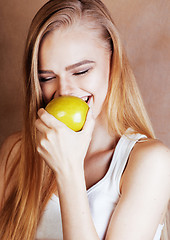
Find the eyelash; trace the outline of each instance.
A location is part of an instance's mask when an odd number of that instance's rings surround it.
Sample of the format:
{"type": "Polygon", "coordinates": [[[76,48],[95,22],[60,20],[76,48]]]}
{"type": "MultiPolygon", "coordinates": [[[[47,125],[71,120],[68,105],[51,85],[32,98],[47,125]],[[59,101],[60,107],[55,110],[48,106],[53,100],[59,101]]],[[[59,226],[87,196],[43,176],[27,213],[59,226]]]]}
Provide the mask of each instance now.
{"type": "Polygon", "coordinates": [[[90,69],[88,69],[86,70],[74,73],[73,75],[75,76],[82,75],[86,74],[90,69]]]}
{"type": "MultiPolygon", "coordinates": [[[[91,69],[86,69],[86,70],[74,73],[72,74],[75,76],[84,75],[91,69]]],[[[46,82],[51,80],[55,78],[53,77],[46,78],[40,77],[39,80],[41,82],[46,82]]]]}
{"type": "Polygon", "coordinates": [[[39,80],[41,82],[46,82],[51,80],[55,78],[54,77],[50,77],[46,78],[40,77],[39,80]]]}

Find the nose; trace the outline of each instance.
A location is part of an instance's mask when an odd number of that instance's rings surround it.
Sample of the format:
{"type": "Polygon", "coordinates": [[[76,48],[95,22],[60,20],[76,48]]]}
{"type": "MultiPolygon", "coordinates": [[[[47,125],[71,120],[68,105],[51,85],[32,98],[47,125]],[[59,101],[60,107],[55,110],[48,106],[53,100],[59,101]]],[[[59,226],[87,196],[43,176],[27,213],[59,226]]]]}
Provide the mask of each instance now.
{"type": "Polygon", "coordinates": [[[58,84],[58,89],[57,93],[58,91],[57,95],[60,96],[69,95],[73,95],[74,91],[74,86],[73,82],[69,79],[65,78],[60,78],[58,84]]]}

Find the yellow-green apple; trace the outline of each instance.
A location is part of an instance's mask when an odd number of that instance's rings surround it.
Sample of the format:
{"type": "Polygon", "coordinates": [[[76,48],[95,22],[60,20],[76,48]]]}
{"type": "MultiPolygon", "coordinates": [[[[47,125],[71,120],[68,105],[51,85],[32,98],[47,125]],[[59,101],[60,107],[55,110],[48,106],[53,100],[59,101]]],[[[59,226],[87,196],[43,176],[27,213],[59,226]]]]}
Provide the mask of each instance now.
{"type": "Polygon", "coordinates": [[[56,118],[62,122],[66,125],[71,129],[77,132],[78,131],[80,131],[83,127],[86,120],[87,113],[89,108],[88,104],[86,102],[80,98],[73,96],[63,96],[54,99],[48,103],[45,109],[47,112],[51,114],[56,118]]]}

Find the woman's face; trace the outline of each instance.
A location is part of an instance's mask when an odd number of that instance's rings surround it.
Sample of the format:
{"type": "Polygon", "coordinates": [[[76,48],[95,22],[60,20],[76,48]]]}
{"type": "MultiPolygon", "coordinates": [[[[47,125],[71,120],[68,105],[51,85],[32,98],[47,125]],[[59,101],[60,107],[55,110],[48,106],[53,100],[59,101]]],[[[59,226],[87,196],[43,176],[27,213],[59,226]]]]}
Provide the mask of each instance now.
{"type": "Polygon", "coordinates": [[[75,26],[77,27],[65,28],[59,30],[55,30],[47,34],[41,42],[39,54],[39,78],[44,100],[46,104],[51,100],[59,96],[68,95],[76,96],[82,99],[88,103],[92,109],[94,117],[96,119],[102,109],[103,104],[107,94],[109,80],[110,62],[110,52],[103,47],[101,40],[97,40],[92,30],[82,27],[75,26]]]}

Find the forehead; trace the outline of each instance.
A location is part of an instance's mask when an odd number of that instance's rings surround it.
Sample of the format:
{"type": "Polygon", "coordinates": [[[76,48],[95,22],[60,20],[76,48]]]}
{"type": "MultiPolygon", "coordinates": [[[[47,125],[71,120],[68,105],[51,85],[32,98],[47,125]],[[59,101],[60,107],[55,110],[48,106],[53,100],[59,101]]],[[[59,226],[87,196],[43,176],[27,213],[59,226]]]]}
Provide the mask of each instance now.
{"type": "Polygon", "coordinates": [[[90,29],[85,26],[73,26],[67,28],[63,27],[50,32],[42,40],[39,52],[39,62],[42,68],[56,68],[56,62],[57,64],[57,68],[63,68],[63,66],[69,65],[83,60],[88,59],[95,61],[99,61],[99,59],[103,59],[107,54],[108,56],[108,51],[102,46],[101,41],[97,38],[95,33],[90,29]]]}
{"type": "Polygon", "coordinates": [[[76,36],[76,39],[83,38],[81,37],[82,35],[84,39],[92,40],[92,39],[96,41],[96,46],[97,44],[101,45],[107,49],[108,48],[109,48],[107,39],[108,39],[108,36],[106,36],[106,31],[107,31],[102,25],[98,23],[93,19],[89,18],[84,18],[78,19],[71,24],[63,24],[59,26],[57,24],[57,28],[55,25],[55,21],[52,25],[50,25],[49,29],[47,29],[40,43],[41,46],[42,42],[47,38],[54,38],[55,36],[56,41],[60,39],[60,37],[63,37],[64,35],[68,37],[69,35],[69,40],[75,36],[76,36]]]}
{"type": "Polygon", "coordinates": [[[42,39],[40,45],[40,51],[45,48],[46,50],[55,47],[56,49],[62,47],[63,45],[67,51],[67,47],[82,48],[82,50],[88,47],[91,48],[93,45],[93,49],[95,47],[104,47],[104,43],[105,41],[100,39],[98,29],[90,28],[86,25],[76,24],[67,27],[63,26],[59,28],[56,28],[51,31],[47,32],[42,39]]]}

